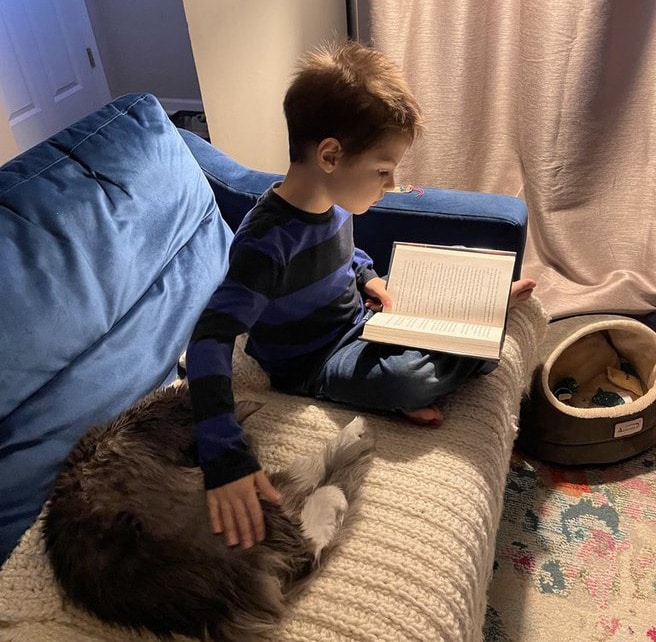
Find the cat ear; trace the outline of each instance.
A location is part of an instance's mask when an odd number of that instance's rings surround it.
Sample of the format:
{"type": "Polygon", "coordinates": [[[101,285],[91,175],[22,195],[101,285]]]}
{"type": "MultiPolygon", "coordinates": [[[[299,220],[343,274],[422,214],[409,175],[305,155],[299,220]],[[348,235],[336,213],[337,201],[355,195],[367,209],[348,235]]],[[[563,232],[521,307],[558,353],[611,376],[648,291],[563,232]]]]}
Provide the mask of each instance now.
{"type": "Polygon", "coordinates": [[[235,414],[237,421],[241,423],[245,419],[256,412],[265,405],[264,402],[261,402],[253,400],[241,400],[236,402],[235,407],[235,414]]]}

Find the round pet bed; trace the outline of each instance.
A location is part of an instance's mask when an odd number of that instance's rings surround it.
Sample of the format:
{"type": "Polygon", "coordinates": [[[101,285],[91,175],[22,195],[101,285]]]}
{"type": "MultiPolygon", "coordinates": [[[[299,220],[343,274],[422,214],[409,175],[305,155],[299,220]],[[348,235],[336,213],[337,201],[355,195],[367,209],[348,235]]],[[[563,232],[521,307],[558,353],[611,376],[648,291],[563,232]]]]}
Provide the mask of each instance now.
{"type": "Polygon", "coordinates": [[[619,315],[584,315],[550,323],[541,351],[540,364],[534,374],[530,397],[523,403],[518,444],[523,450],[540,459],[566,465],[611,463],[634,456],[656,444],[656,333],[639,321],[619,315]]]}

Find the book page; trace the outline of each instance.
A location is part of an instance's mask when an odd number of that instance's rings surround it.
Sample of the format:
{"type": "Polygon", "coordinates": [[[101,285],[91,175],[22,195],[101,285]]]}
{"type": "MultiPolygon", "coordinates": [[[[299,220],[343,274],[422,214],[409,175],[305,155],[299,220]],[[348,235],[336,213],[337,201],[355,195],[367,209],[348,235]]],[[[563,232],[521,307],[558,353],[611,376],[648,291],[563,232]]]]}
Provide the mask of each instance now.
{"type": "Polygon", "coordinates": [[[362,337],[366,340],[407,346],[436,351],[445,351],[482,358],[499,359],[503,336],[503,328],[498,326],[490,326],[399,315],[391,313],[379,313],[370,318],[365,325],[362,337]]]}
{"type": "Polygon", "coordinates": [[[394,303],[391,313],[416,315],[428,318],[498,326],[504,325],[509,292],[514,264],[514,253],[497,253],[454,248],[395,243],[387,288],[394,303]]]}
{"type": "Polygon", "coordinates": [[[391,313],[374,315],[368,322],[370,328],[378,327],[391,329],[449,336],[481,339],[495,342],[499,341],[501,337],[499,328],[493,326],[434,319],[430,319],[422,317],[414,317],[391,313]]]}

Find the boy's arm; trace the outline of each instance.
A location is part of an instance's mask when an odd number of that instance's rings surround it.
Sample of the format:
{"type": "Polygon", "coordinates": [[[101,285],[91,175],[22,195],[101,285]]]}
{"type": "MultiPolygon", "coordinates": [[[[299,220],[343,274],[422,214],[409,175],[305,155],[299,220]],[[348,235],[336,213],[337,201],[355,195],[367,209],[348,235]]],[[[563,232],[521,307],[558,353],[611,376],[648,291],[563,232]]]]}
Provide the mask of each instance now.
{"type": "Polygon", "coordinates": [[[242,243],[234,241],[231,247],[230,266],[225,280],[215,292],[195,328],[187,353],[187,368],[198,441],[198,452],[207,490],[207,502],[212,530],[216,533],[224,533],[228,546],[240,543],[245,549],[264,538],[264,519],[257,492],[274,504],[280,497],[269,481],[243,440],[242,430],[235,417],[232,387],[232,354],[236,337],[251,328],[259,318],[269,301],[269,293],[274,292],[277,277],[274,270],[259,270],[260,261],[254,259],[264,246],[254,247],[252,239],[242,237],[242,243]]]}
{"type": "Polygon", "coordinates": [[[364,292],[364,287],[367,282],[374,278],[379,277],[373,267],[373,261],[366,252],[356,247],[354,253],[353,262],[352,264],[356,279],[357,286],[360,292],[364,292]]]}
{"type": "Polygon", "coordinates": [[[365,300],[365,307],[374,311],[380,311],[384,308],[392,308],[392,300],[386,290],[386,282],[380,278],[373,268],[373,260],[362,250],[355,247],[353,263],[353,268],[355,273],[357,286],[365,300]]]}
{"type": "Polygon", "coordinates": [[[235,418],[232,385],[232,354],[236,336],[248,330],[257,319],[266,303],[265,298],[242,285],[230,281],[230,271],[226,280],[216,291],[195,327],[187,352],[187,369],[197,436],[199,457],[207,491],[207,502],[211,528],[216,533],[224,533],[227,545],[241,544],[246,549],[265,537],[264,519],[257,492],[274,504],[280,497],[244,441],[241,427],[235,418]]]}
{"type": "Polygon", "coordinates": [[[200,319],[187,350],[187,369],[200,464],[203,471],[206,489],[215,488],[258,470],[260,466],[244,441],[241,427],[234,416],[234,400],[232,390],[232,375],[231,362],[235,337],[221,339],[200,334],[213,312],[208,308],[200,319]]]}
{"type": "Polygon", "coordinates": [[[265,298],[231,279],[229,274],[223,284],[216,290],[194,329],[187,351],[187,368],[200,463],[205,479],[205,488],[210,489],[228,483],[259,470],[260,466],[244,441],[241,427],[235,418],[232,382],[232,356],[235,340],[238,335],[249,330],[259,316],[266,303],[265,298]]]}

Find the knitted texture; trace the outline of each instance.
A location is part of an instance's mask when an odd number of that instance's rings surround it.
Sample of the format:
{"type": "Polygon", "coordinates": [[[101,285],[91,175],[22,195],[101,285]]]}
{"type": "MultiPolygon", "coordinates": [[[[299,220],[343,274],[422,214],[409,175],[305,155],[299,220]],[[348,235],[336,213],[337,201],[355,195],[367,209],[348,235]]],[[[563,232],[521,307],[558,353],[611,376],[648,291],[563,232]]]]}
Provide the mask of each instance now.
{"type": "MultiPolygon", "coordinates": [[[[395,416],[363,413],[376,436],[376,458],[362,490],[361,514],[340,550],[326,563],[320,575],[308,586],[272,639],[277,642],[358,641],[481,641],[487,589],[491,574],[496,538],[521,396],[526,390],[538,358],[538,347],[546,327],[545,315],[537,299],[512,309],[501,364],[492,374],[472,380],[446,401],[444,426],[436,430],[418,428],[395,416]]],[[[154,642],[156,638],[108,627],[62,601],[44,553],[39,518],[27,532],[0,572],[0,640],[30,642],[154,642]]],[[[354,417],[354,409],[305,398],[283,395],[270,390],[267,377],[243,351],[243,336],[235,349],[235,397],[264,401],[266,405],[244,423],[254,438],[262,464],[268,468],[284,467],[295,455],[312,451],[354,417]]]]}

